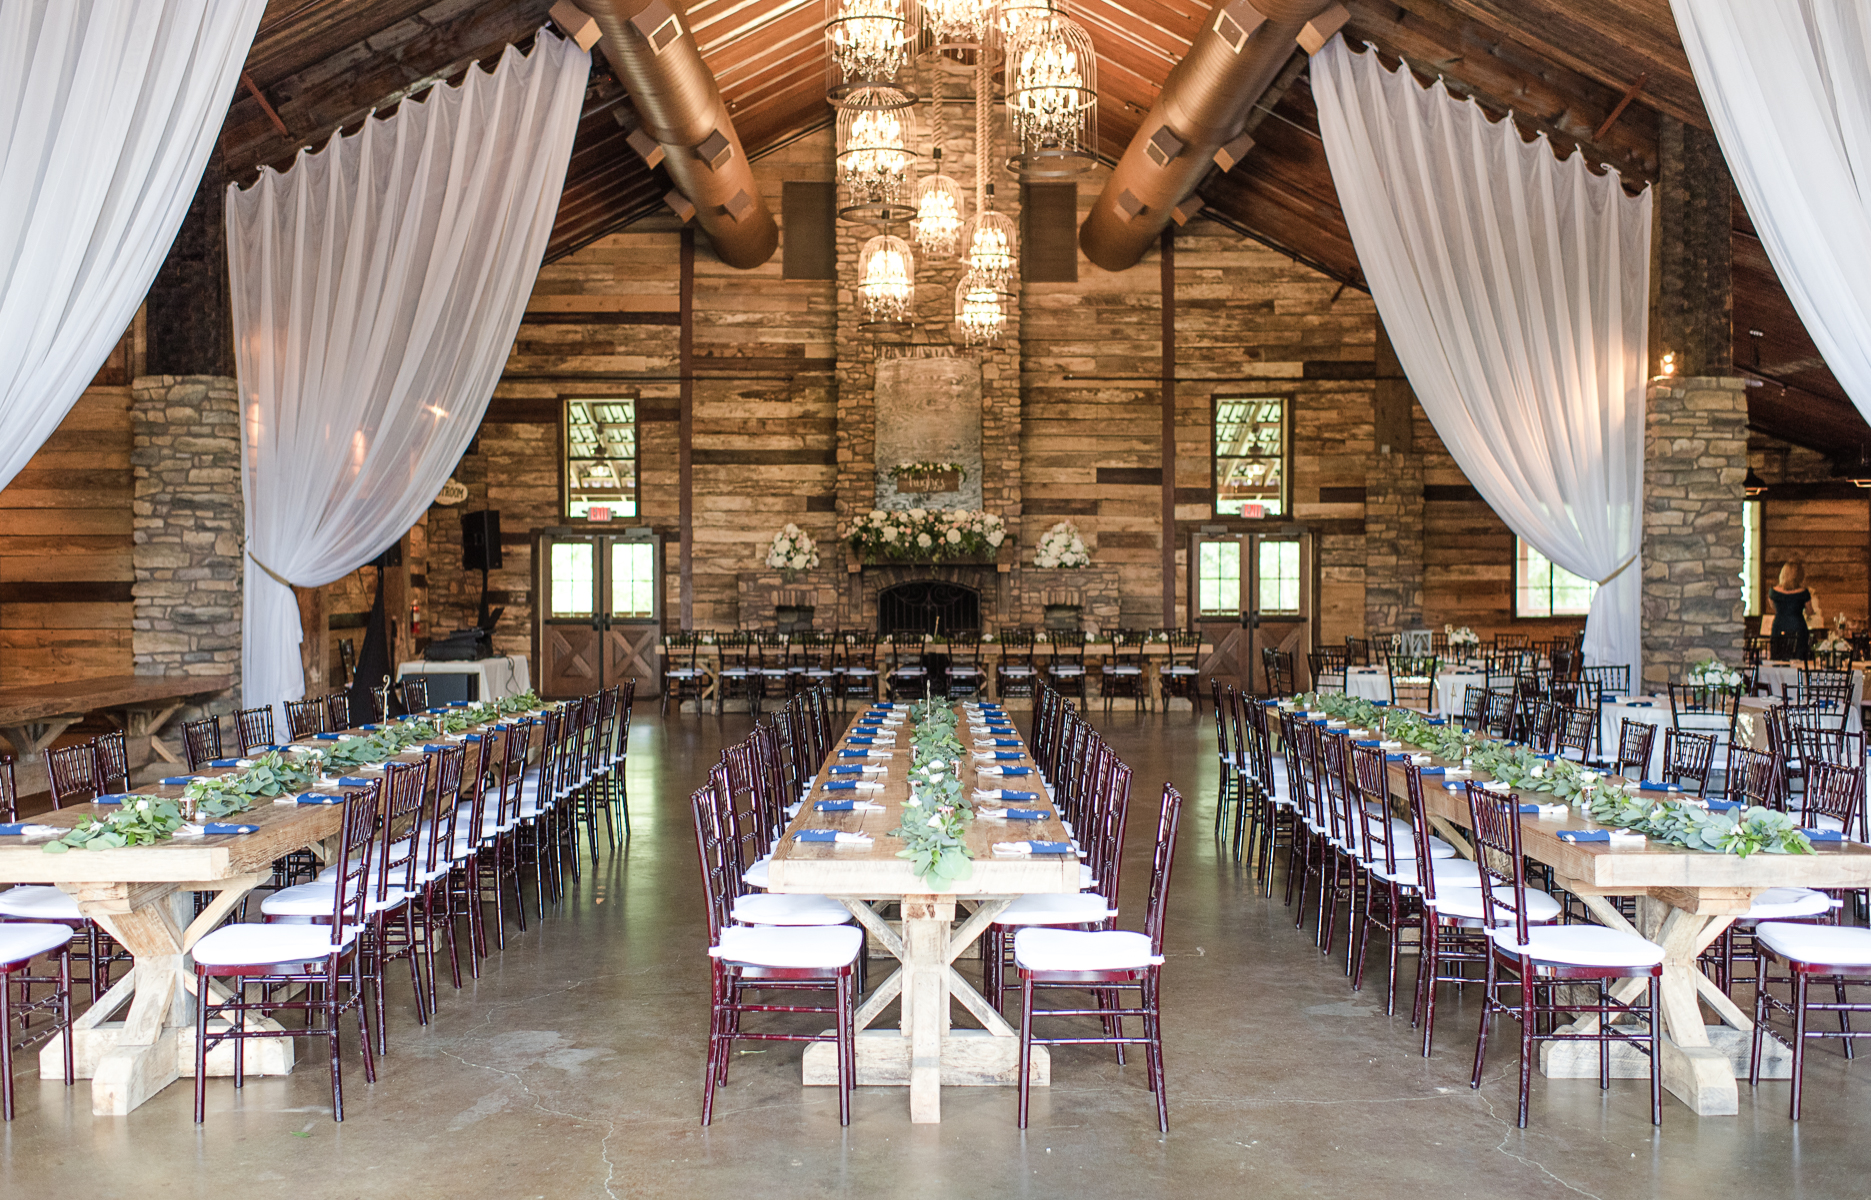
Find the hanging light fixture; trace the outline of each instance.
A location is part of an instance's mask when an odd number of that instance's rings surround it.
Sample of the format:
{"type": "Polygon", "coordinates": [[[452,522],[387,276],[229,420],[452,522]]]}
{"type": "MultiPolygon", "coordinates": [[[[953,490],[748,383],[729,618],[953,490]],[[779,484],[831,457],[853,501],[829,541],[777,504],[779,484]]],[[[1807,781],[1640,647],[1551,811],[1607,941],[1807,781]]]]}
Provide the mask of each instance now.
{"type": "Polygon", "coordinates": [[[970,346],[998,342],[1007,322],[1006,310],[1007,294],[997,285],[978,272],[971,270],[965,272],[956,285],[954,292],[955,304],[954,321],[964,343],[970,346]]]}
{"type": "Polygon", "coordinates": [[[919,33],[920,0],[827,0],[825,32],[830,51],[828,93],[834,102],[841,102],[848,93],[863,86],[892,83],[909,60],[919,33]]]}
{"type": "Polygon", "coordinates": [[[893,235],[880,235],[870,238],[861,249],[858,265],[858,291],[868,317],[875,328],[906,324],[913,306],[915,286],[913,253],[908,243],[893,235]]]}
{"type": "Polygon", "coordinates": [[[925,257],[948,258],[955,254],[963,226],[964,198],[958,182],[941,172],[941,148],[933,150],[937,172],[918,181],[915,196],[916,215],[911,222],[912,238],[925,257]]]}
{"type": "Polygon", "coordinates": [[[1056,11],[1021,22],[1008,41],[1005,65],[1008,121],[1014,151],[1009,164],[1025,178],[1057,178],[1075,176],[1091,166],[1096,148],[1097,81],[1095,52],[1085,28],[1056,11]]]}
{"type": "Polygon", "coordinates": [[[836,158],[839,182],[849,191],[851,202],[839,215],[848,219],[887,221],[902,220],[915,214],[908,201],[910,167],[916,155],[910,148],[911,110],[891,103],[899,93],[894,88],[867,87],[852,91],[837,116],[838,149],[836,158]]]}
{"type": "Polygon", "coordinates": [[[1009,44],[1022,26],[1032,21],[1065,11],[1064,0],[1002,0],[998,7],[996,25],[1003,45],[1009,44]]]}
{"type": "Polygon", "coordinates": [[[999,289],[1004,289],[1013,276],[1017,266],[1018,231],[1010,217],[992,208],[994,188],[991,183],[984,187],[984,205],[966,227],[962,237],[964,267],[999,289]]]}
{"type": "Polygon", "coordinates": [[[986,45],[995,28],[999,5],[997,0],[922,0],[922,25],[937,52],[948,50],[978,49],[986,45]]]}

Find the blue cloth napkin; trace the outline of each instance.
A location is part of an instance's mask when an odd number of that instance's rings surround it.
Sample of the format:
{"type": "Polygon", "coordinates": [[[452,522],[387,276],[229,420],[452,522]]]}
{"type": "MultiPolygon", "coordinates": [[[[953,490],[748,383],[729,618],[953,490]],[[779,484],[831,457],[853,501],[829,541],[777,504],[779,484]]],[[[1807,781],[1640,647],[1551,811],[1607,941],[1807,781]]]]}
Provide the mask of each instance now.
{"type": "Polygon", "coordinates": [[[376,731],[382,729],[381,725],[373,723],[366,723],[357,728],[367,731],[376,731]]]}
{"type": "Polygon", "coordinates": [[[1546,753],[1544,754],[1537,754],[1536,757],[1545,761],[1554,761],[1558,757],[1554,754],[1546,753]]]}
{"type": "Polygon", "coordinates": [[[347,735],[341,733],[331,732],[322,732],[314,735],[316,740],[325,741],[336,741],[341,739],[347,735]]]}
{"type": "Polygon", "coordinates": [[[1036,800],[1040,797],[1037,792],[1006,789],[999,789],[999,798],[1003,800],[1030,801],[1036,800]]]}
{"type": "Polygon", "coordinates": [[[1075,854],[1070,842],[1056,841],[1029,841],[1028,844],[1031,855],[1065,855],[1069,856],[1075,854]]]}
{"type": "Polygon", "coordinates": [[[1390,752],[1385,754],[1386,761],[1395,762],[1399,762],[1408,761],[1411,756],[1407,753],[1403,752],[1390,752]]]}
{"type": "Polygon", "coordinates": [[[1381,708],[1390,706],[1390,702],[1388,700],[1371,700],[1372,706],[1381,708]]]}
{"type": "Polygon", "coordinates": [[[1016,738],[994,738],[992,744],[998,747],[1005,746],[1019,746],[1021,742],[1016,738]]]}
{"type": "Polygon", "coordinates": [[[1842,832],[1837,830],[1802,828],[1801,832],[1806,835],[1809,841],[1833,843],[1841,842],[1845,840],[1842,832]]]}
{"type": "Polygon", "coordinates": [[[422,748],[423,753],[435,753],[443,751],[451,748],[446,744],[425,744],[422,748]]]}
{"type": "Polygon", "coordinates": [[[233,768],[238,766],[240,761],[238,758],[220,758],[209,761],[208,765],[215,768],[233,768]]]}
{"type": "Polygon", "coordinates": [[[1004,705],[999,703],[989,703],[985,702],[978,706],[985,712],[999,712],[1004,710],[1004,705]]]}
{"type": "Polygon", "coordinates": [[[864,768],[858,765],[834,765],[829,768],[829,773],[833,775],[858,775],[862,773],[864,768]]]}
{"type": "Polygon", "coordinates": [[[1627,701],[1624,706],[1629,707],[1654,707],[1654,702],[1646,700],[1644,701],[1627,701]]]}
{"type": "Polygon", "coordinates": [[[1381,745],[1381,739],[1353,739],[1353,745],[1360,747],[1377,747],[1381,745]]]}
{"type": "Polygon", "coordinates": [[[103,794],[96,797],[93,802],[100,805],[120,805],[125,802],[139,798],[131,794],[103,794]]]}
{"type": "Polygon", "coordinates": [[[338,786],[352,788],[367,788],[380,781],[362,777],[345,776],[338,779],[338,786]]]}
{"type": "Polygon", "coordinates": [[[308,792],[295,795],[293,798],[296,803],[302,805],[335,805],[343,803],[343,797],[336,795],[325,795],[308,792]]]}
{"type": "Polygon", "coordinates": [[[1640,782],[1639,787],[1641,791],[1681,791],[1678,786],[1662,782],[1645,780],[1640,782]]]}
{"type": "Polygon", "coordinates": [[[838,755],[842,758],[853,759],[864,759],[869,757],[869,752],[862,750],[841,750],[838,755]]]}
{"type": "Polygon", "coordinates": [[[1440,776],[1446,774],[1446,766],[1425,766],[1420,768],[1419,774],[1423,776],[1440,776]]]}
{"type": "Polygon", "coordinates": [[[472,703],[468,701],[455,701],[448,704],[448,708],[468,708],[472,706],[472,703]]]}
{"type": "Polygon", "coordinates": [[[478,743],[483,741],[483,734],[471,733],[465,734],[463,740],[466,742],[471,742],[478,743]]]}
{"type": "Polygon", "coordinates": [[[996,751],[993,757],[995,761],[1017,761],[1024,756],[1017,752],[996,751]]]}
{"type": "Polygon", "coordinates": [[[231,835],[250,834],[258,832],[260,826],[251,824],[219,823],[203,823],[203,829],[205,835],[231,835]]]}
{"type": "Polygon", "coordinates": [[[890,710],[897,706],[892,702],[875,702],[870,706],[872,710],[890,710]]]}
{"type": "Polygon", "coordinates": [[[1447,724],[1447,718],[1428,718],[1425,723],[1431,726],[1443,726],[1447,724]]]}
{"type": "Polygon", "coordinates": [[[440,707],[431,707],[426,710],[426,714],[442,714],[448,711],[445,705],[440,707]]]}
{"type": "Polygon", "coordinates": [[[857,781],[845,780],[847,781],[828,781],[823,786],[823,790],[832,791],[847,790],[855,790],[857,786],[857,781]]]}
{"type": "Polygon", "coordinates": [[[22,836],[27,825],[32,823],[0,823],[0,836],[22,836]]]}
{"type": "Polygon", "coordinates": [[[1562,840],[1575,843],[1582,842],[1610,842],[1610,831],[1605,829],[1585,830],[1576,830],[1568,829],[1557,831],[1557,836],[1562,840]]]}
{"type": "Polygon", "coordinates": [[[1711,799],[1706,804],[1711,811],[1730,811],[1738,809],[1744,809],[1749,806],[1742,802],[1732,802],[1716,799],[1711,799]]]}
{"type": "Polygon", "coordinates": [[[1014,725],[989,722],[987,726],[989,733],[1016,733],[1014,725]]]}
{"type": "Polygon", "coordinates": [[[180,776],[165,777],[160,780],[161,784],[167,786],[184,786],[201,777],[194,775],[184,775],[180,776]]]}
{"type": "Polygon", "coordinates": [[[810,829],[797,831],[794,836],[796,842],[835,842],[837,831],[828,829],[810,829]]]}
{"type": "Polygon", "coordinates": [[[874,738],[867,736],[852,736],[847,739],[849,744],[858,745],[872,745],[874,742],[874,738]]]}
{"type": "Polygon", "coordinates": [[[1538,815],[1541,807],[1537,804],[1522,804],[1518,806],[1518,812],[1523,815],[1538,815]]]}
{"type": "Polygon", "coordinates": [[[885,723],[879,719],[861,719],[855,723],[856,727],[866,729],[879,729],[883,728],[885,723]]]}
{"type": "Polygon", "coordinates": [[[1041,809],[1007,808],[1004,813],[1005,819],[1031,821],[1045,819],[1051,815],[1049,810],[1041,809]]]}
{"type": "Polygon", "coordinates": [[[1031,773],[1032,768],[1024,766],[1018,767],[1007,767],[1001,769],[1001,773],[1004,777],[1015,776],[1023,776],[1031,773]]]}
{"type": "Polygon", "coordinates": [[[821,812],[846,812],[853,811],[856,801],[852,800],[828,800],[816,802],[815,810],[821,812]]]}

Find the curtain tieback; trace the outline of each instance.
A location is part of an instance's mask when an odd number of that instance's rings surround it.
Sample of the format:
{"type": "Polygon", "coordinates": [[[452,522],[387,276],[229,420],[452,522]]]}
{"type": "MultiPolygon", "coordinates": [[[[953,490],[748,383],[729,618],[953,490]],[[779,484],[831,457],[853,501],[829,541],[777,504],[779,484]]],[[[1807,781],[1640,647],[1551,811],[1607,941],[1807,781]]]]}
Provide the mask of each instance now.
{"type": "Polygon", "coordinates": [[[246,556],[268,576],[281,585],[291,588],[295,586],[286,578],[253,555],[250,550],[246,552],[246,556]]]}
{"type": "Polygon", "coordinates": [[[1634,553],[1629,556],[1607,576],[1599,581],[1597,586],[1601,588],[1605,586],[1620,575],[1637,560],[1638,554],[1634,553]]]}

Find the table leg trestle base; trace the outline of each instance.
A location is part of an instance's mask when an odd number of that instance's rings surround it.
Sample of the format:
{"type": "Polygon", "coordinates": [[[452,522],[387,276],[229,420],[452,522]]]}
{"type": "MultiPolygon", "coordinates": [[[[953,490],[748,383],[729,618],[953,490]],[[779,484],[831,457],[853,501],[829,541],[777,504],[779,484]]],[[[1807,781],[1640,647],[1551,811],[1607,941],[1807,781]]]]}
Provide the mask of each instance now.
{"type": "MultiPolygon", "coordinates": [[[[943,1039],[940,1057],[940,1082],[942,1086],[1012,1086],[1018,1083],[1018,1039],[973,1029],[951,1029],[943,1039]]],[[[856,1038],[857,1086],[908,1086],[911,1082],[911,1040],[894,1029],[861,1030],[856,1038]]],[[[803,1081],[806,1086],[836,1086],[836,1046],[831,1043],[810,1043],[804,1050],[803,1081]]],[[[1046,1047],[1035,1046],[1032,1052],[1031,1083],[1036,1086],[1050,1086],[1050,1061],[1046,1047]]]]}

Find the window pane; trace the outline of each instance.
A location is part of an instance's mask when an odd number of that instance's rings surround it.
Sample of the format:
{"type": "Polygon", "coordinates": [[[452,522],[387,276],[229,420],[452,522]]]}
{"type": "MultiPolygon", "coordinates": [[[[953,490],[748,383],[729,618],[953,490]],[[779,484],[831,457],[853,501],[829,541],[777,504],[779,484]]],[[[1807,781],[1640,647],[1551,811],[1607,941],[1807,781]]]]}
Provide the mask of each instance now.
{"type": "Polygon", "coordinates": [[[1243,514],[1251,503],[1262,506],[1264,515],[1281,515],[1284,511],[1285,452],[1284,401],[1277,398],[1236,398],[1217,401],[1214,434],[1216,514],[1243,514]]]}
{"type": "Polygon", "coordinates": [[[555,542],[551,544],[549,590],[551,615],[555,617],[578,617],[591,615],[596,592],[595,561],[595,546],[589,542],[555,542]]]}
{"type": "Polygon", "coordinates": [[[1761,575],[1761,546],[1760,529],[1762,504],[1757,500],[1744,501],[1744,529],[1743,568],[1740,575],[1745,616],[1762,616],[1761,575]]]}
{"type": "Polygon", "coordinates": [[[567,517],[575,519],[586,518],[593,506],[609,507],[612,518],[637,516],[637,436],[634,399],[568,399],[565,408],[565,437],[567,517]]]}
{"type": "Polygon", "coordinates": [[[654,615],[654,545],[650,543],[612,543],[612,615],[618,617],[650,617],[654,615]]]}
{"type": "Polygon", "coordinates": [[[1525,618],[1587,614],[1597,590],[1597,583],[1577,576],[1557,566],[1524,540],[1516,539],[1516,615],[1525,618]]]}
{"type": "Polygon", "coordinates": [[[1259,579],[1260,607],[1263,612],[1295,612],[1299,610],[1299,544],[1294,541],[1263,541],[1259,548],[1259,579]]]}
{"type": "Polygon", "coordinates": [[[1240,599],[1240,543],[1236,541],[1204,541],[1199,544],[1198,577],[1198,607],[1204,613],[1238,611],[1240,599]]]}

